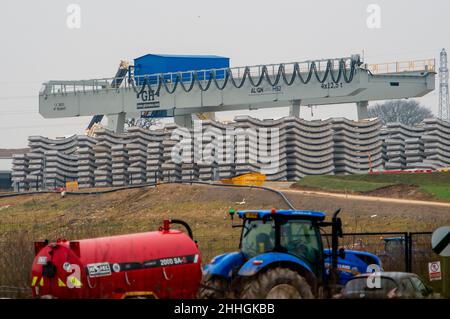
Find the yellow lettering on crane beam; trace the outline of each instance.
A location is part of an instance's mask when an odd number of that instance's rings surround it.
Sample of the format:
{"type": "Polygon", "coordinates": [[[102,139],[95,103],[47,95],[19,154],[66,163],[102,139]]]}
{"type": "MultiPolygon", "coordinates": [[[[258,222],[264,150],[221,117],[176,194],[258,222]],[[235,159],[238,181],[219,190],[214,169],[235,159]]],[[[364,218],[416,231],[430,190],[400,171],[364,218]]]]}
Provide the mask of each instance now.
{"type": "Polygon", "coordinates": [[[33,288],[36,284],[38,277],[36,276],[35,275],[32,279],[31,285],[33,288]]]}

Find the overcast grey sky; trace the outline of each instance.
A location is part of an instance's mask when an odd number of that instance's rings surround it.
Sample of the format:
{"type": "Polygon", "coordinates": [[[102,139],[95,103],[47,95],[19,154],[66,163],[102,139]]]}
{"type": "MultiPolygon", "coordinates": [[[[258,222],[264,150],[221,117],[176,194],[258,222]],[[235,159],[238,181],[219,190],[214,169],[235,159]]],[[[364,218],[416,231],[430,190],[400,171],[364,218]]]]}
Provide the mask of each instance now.
{"type": "MultiPolygon", "coordinates": [[[[387,62],[438,57],[442,47],[450,48],[450,0],[322,0],[318,1],[280,0],[275,1],[259,0],[178,0],[164,1],[42,0],[38,1],[2,0],[0,4],[0,56],[2,75],[0,82],[0,148],[26,147],[28,135],[62,136],[83,132],[90,118],[43,119],[38,113],[38,93],[42,83],[48,80],[64,79],[71,80],[113,76],[121,59],[131,59],[147,53],[198,54],[216,54],[230,57],[232,66],[299,61],[310,59],[341,57],[364,51],[367,63],[387,62]],[[67,6],[72,3],[79,4],[81,11],[81,29],[68,29],[67,24],[67,6]],[[366,10],[369,4],[378,4],[381,9],[381,29],[369,29],[365,23],[369,15],[366,10]]],[[[352,105],[316,107],[312,118],[309,110],[305,108],[300,113],[307,119],[340,116],[356,119],[356,108],[352,105]]],[[[240,112],[262,118],[277,118],[287,115],[287,108],[240,112]]],[[[438,89],[419,101],[437,113],[438,103],[438,89]]],[[[217,114],[220,119],[231,119],[237,112],[217,114]]]]}

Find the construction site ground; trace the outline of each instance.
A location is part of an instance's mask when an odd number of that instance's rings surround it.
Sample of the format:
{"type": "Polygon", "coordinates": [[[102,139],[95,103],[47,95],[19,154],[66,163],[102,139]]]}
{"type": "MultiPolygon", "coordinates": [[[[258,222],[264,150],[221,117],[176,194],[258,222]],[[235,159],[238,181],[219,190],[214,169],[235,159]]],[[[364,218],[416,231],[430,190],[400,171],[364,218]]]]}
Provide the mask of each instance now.
{"type": "MultiPolygon", "coordinates": [[[[136,189],[129,189],[105,194],[77,196],[71,195],[61,198],[60,194],[49,194],[29,195],[6,198],[0,198],[0,232],[1,236],[14,230],[31,230],[40,239],[44,237],[55,238],[59,236],[75,235],[83,237],[95,235],[108,235],[112,233],[123,233],[156,229],[160,225],[163,218],[180,218],[190,222],[196,236],[226,237],[233,233],[228,218],[228,209],[288,208],[280,196],[264,190],[195,185],[172,184],[136,189]]],[[[345,231],[429,231],[436,227],[450,222],[450,205],[424,201],[415,202],[410,200],[398,201],[388,198],[384,199],[380,197],[374,199],[367,196],[340,195],[311,191],[300,191],[289,189],[287,184],[280,183],[278,188],[275,182],[268,185],[274,186],[284,192],[297,209],[325,211],[331,214],[335,209],[341,208],[345,231]],[[356,217],[358,221],[357,230],[353,224],[356,217]]]]}
{"type": "MultiPolygon", "coordinates": [[[[78,239],[157,230],[164,218],[174,218],[186,220],[191,226],[202,253],[203,261],[207,263],[215,254],[238,249],[240,228],[232,228],[228,212],[230,208],[237,209],[288,208],[280,196],[271,192],[258,189],[236,188],[202,185],[176,184],[158,185],[160,186],[123,190],[110,193],[94,195],[66,195],[63,199],[59,193],[31,195],[4,198],[0,198],[0,244],[6,246],[0,248],[3,252],[0,257],[0,286],[23,287],[24,295],[18,294],[13,296],[29,296],[29,270],[34,256],[33,242],[45,239],[54,240],[59,238],[78,239]],[[16,269],[13,274],[7,269],[16,269]],[[5,249],[12,246],[16,249],[5,249]]],[[[450,203],[414,202],[387,198],[293,190],[290,183],[268,183],[268,186],[280,189],[297,209],[325,211],[330,216],[336,208],[341,208],[344,227],[344,232],[402,231],[431,231],[440,226],[450,224],[450,203]]]]}

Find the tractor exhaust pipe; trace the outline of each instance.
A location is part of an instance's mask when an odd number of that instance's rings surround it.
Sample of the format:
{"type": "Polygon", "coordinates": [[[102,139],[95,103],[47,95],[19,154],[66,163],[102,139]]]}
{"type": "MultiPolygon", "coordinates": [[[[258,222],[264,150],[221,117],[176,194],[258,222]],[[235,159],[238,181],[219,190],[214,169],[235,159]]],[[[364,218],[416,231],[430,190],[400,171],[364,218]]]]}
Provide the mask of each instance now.
{"type": "Polygon", "coordinates": [[[331,255],[332,260],[330,272],[331,290],[332,294],[336,293],[336,289],[338,281],[338,258],[340,254],[339,249],[339,237],[343,237],[342,226],[342,222],[338,215],[341,211],[340,207],[334,213],[332,217],[332,242],[331,246],[332,250],[332,257],[331,255]]]}

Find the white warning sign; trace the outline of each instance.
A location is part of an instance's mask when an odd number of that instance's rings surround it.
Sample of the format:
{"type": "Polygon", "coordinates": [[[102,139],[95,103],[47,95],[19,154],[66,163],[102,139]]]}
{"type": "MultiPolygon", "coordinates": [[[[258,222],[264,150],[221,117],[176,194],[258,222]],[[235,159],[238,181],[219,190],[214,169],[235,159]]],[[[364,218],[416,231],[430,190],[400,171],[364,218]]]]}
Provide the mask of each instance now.
{"type": "Polygon", "coordinates": [[[442,278],[442,275],[440,261],[435,261],[437,262],[432,262],[428,263],[429,275],[429,277],[430,281],[439,280],[443,279],[442,278]]]}

